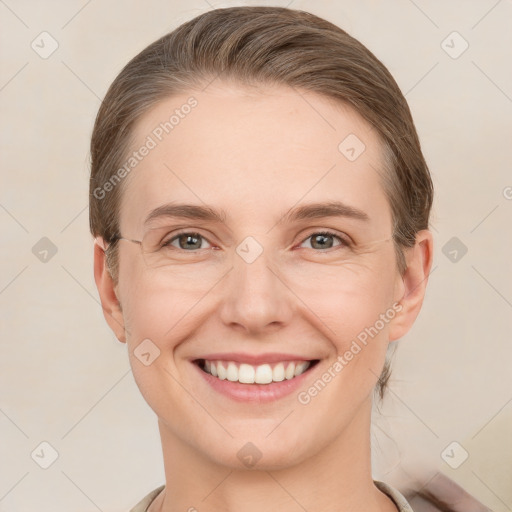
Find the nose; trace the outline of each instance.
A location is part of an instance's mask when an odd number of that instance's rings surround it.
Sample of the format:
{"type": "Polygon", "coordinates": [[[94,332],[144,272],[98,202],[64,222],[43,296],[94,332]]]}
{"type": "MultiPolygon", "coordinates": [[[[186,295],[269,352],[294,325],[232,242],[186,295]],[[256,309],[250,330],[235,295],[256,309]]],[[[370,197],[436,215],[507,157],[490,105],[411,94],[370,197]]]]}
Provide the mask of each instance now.
{"type": "Polygon", "coordinates": [[[281,328],[290,322],[293,312],[293,294],[283,281],[275,267],[264,252],[253,262],[249,263],[236,254],[234,260],[234,267],[227,277],[222,289],[222,302],[220,306],[220,317],[224,324],[247,334],[255,335],[274,331],[281,328]]]}

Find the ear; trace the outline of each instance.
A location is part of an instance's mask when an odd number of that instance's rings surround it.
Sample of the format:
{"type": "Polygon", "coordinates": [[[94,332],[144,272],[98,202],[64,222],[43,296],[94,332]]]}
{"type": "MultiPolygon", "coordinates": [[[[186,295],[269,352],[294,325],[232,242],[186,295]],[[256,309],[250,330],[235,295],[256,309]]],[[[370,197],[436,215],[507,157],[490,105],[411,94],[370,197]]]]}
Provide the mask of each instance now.
{"type": "Polygon", "coordinates": [[[120,342],[126,342],[124,319],[119,301],[116,292],[117,285],[115,285],[106,264],[105,243],[101,237],[96,237],[94,247],[94,276],[97,288],[99,293],[104,316],[108,324],[120,342]]]}
{"type": "Polygon", "coordinates": [[[428,230],[422,230],[417,233],[415,246],[410,248],[405,249],[405,257],[407,264],[407,268],[402,276],[398,278],[396,301],[400,303],[402,308],[399,312],[390,322],[389,336],[389,341],[393,341],[402,337],[409,331],[417,317],[422,306],[433,258],[433,240],[432,233],[428,230]]]}

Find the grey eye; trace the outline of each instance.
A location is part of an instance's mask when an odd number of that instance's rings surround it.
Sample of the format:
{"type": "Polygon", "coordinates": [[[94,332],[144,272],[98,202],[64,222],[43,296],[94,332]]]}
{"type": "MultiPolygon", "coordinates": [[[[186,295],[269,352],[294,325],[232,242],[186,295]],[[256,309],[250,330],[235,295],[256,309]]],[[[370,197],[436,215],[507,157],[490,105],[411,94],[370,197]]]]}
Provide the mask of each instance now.
{"type": "Polygon", "coordinates": [[[335,246],[344,245],[344,240],[336,234],[325,232],[327,233],[315,233],[309,236],[303,243],[305,243],[309,240],[311,240],[310,245],[311,249],[329,249],[335,246]],[[338,244],[333,243],[336,238],[338,240],[338,244]]]}
{"type": "Polygon", "coordinates": [[[182,233],[171,239],[165,244],[170,245],[179,249],[188,250],[194,250],[201,249],[202,242],[207,242],[200,234],[196,233],[182,233]],[[178,245],[175,244],[176,241],[178,245]]]}

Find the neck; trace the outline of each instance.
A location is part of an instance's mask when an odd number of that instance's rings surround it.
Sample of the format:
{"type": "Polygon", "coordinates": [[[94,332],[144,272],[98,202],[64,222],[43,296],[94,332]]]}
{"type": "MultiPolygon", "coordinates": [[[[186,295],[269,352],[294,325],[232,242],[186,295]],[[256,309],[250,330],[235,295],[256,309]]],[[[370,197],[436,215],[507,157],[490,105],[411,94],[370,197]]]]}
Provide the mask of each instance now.
{"type": "Polygon", "coordinates": [[[397,508],[390,498],[376,488],[371,475],[370,431],[371,405],[370,399],[344,430],[337,437],[311,456],[292,466],[276,469],[241,469],[220,465],[177,437],[164,423],[159,422],[163,450],[166,486],[149,508],[147,512],[169,512],[186,511],[215,512],[221,510],[228,512],[258,512],[262,510],[279,510],[283,512],[295,512],[300,509],[313,511],[318,510],[325,512],[347,512],[357,510],[369,512],[396,512],[397,508]]]}

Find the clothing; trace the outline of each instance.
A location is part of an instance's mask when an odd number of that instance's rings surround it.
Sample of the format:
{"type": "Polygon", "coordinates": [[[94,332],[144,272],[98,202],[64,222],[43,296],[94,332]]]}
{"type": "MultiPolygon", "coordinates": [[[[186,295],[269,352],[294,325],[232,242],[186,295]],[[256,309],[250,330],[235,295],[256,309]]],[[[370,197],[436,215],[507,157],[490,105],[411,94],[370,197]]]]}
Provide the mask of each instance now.
{"type": "Polygon", "coordinates": [[[139,502],[136,506],[132,508],[129,512],[146,512],[149,506],[159,493],[165,488],[165,484],[157,488],[152,491],[139,502]]]}
{"type": "Polygon", "coordinates": [[[399,512],[414,512],[413,510],[403,495],[396,489],[385,483],[381,481],[374,480],[374,483],[378,489],[388,495],[397,507],[399,512]]]}
{"type": "MultiPolygon", "coordinates": [[[[414,512],[402,494],[398,490],[383,482],[374,480],[374,482],[377,488],[389,496],[396,505],[399,512],[414,512]]],[[[149,506],[159,493],[164,489],[165,485],[161,485],[161,486],[153,490],[138,503],[135,507],[130,510],[130,512],[146,512],[149,506]]]]}

